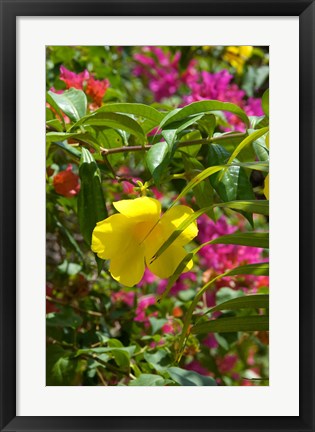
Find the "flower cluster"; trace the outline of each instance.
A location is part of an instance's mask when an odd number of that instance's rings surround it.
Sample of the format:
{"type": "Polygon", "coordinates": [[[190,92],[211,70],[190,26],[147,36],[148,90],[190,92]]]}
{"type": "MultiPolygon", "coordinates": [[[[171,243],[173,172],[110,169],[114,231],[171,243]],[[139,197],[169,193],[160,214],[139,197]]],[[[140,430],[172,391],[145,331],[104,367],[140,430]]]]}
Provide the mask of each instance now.
{"type": "Polygon", "coordinates": [[[243,69],[245,63],[252,54],[253,50],[253,46],[230,46],[226,47],[225,52],[223,55],[223,59],[229,63],[236,69],[237,73],[242,73],[243,69]]]}
{"type": "MultiPolygon", "coordinates": [[[[67,89],[71,88],[75,88],[81,90],[85,90],[86,94],[90,96],[96,108],[97,107],[101,106],[103,98],[109,86],[109,82],[107,79],[101,80],[96,80],[93,75],[86,70],[78,74],[67,69],[62,65],[60,67],[60,79],[65,82],[67,89]]],[[[54,89],[51,90],[55,91],[54,89]]],[[[60,91],[57,92],[60,93],[60,91]]]]}
{"type": "MultiPolygon", "coordinates": [[[[249,116],[259,116],[263,115],[261,99],[251,97],[247,99],[245,91],[239,88],[237,84],[233,83],[233,75],[224,69],[214,73],[203,71],[199,72],[197,68],[197,64],[195,60],[191,60],[186,68],[185,72],[181,72],[179,66],[179,62],[181,55],[179,51],[175,53],[172,59],[169,52],[164,52],[160,47],[144,47],[141,53],[134,54],[134,59],[138,62],[133,72],[136,76],[145,77],[148,81],[148,85],[154,96],[156,101],[160,101],[179,93],[180,86],[188,88],[189,93],[183,96],[183,105],[189,104],[193,102],[205,100],[216,100],[233,103],[241,107],[249,116]]],[[[244,63],[251,53],[252,47],[228,47],[231,48],[225,52],[226,60],[232,64],[238,71],[242,70],[244,63]]],[[[226,113],[227,120],[234,130],[243,131],[245,130],[243,122],[236,116],[230,113],[226,113]]]]}
{"type": "MultiPolygon", "coordinates": [[[[233,76],[226,70],[221,70],[221,71],[214,73],[203,71],[196,77],[187,81],[187,84],[190,90],[190,94],[184,97],[184,103],[189,104],[193,102],[210,99],[234,103],[243,109],[247,115],[254,116],[259,116],[263,115],[261,99],[252,97],[247,100],[245,98],[245,91],[239,88],[236,84],[232,82],[233,76]]],[[[234,130],[245,131],[243,122],[235,115],[230,113],[226,113],[227,120],[234,130]]]]}
{"type": "Polygon", "coordinates": [[[190,62],[185,72],[180,74],[179,63],[181,55],[180,52],[176,52],[172,58],[169,52],[165,53],[160,47],[148,46],[142,48],[142,53],[136,53],[133,58],[137,61],[137,65],[132,72],[137,76],[146,77],[148,80],[149,87],[154,95],[155,100],[160,102],[163,98],[168,98],[176,94],[181,84],[190,79],[195,74],[194,61],[190,62]]]}
{"type": "MultiPolygon", "coordinates": [[[[262,256],[262,249],[254,247],[226,244],[205,245],[199,253],[201,267],[204,272],[204,280],[209,280],[217,275],[221,274],[230,269],[243,265],[261,262],[265,260],[262,256]]],[[[215,222],[205,215],[199,217],[198,224],[199,230],[198,239],[201,244],[209,241],[224,235],[231,234],[237,230],[237,226],[229,225],[225,217],[221,216],[219,220],[215,222]]],[[[217,291],[222,286],[229,287],[233,289],[241,289],[248,290],[250,286],[251,292],[253,292],[261,286],[268,285],[268,277],[244,275],[240,278],[225,277],[218,281],[215,286],[217,291]]],[[[215,300],[214,290],[208,296],[209,307],[213,305],[215,300]]]]}
{"type": "Polygon", "coordinates": [[[80,190],[79,176],[72,171],[72,166],[73,165],[69,164],[66,169],[56,174],[53,178],[53,184],[54,188],[57,193],[66,197],[72,197],[78,194],[80,190]]]}

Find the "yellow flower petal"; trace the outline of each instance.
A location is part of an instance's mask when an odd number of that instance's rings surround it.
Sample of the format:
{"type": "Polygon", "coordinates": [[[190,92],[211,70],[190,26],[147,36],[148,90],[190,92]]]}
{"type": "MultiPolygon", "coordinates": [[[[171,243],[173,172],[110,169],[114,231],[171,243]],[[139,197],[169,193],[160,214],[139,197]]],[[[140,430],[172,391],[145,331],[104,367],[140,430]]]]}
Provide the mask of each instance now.
{"type": "Polygon", "coordinates": [[[264,189],[263,191],[265,196],[269,201],[269,174],[268,174],[265,179],[264,182],[264,189]]]}
{"type": "MultiPolygon", "coordinates": [[[[151,255],[147,256],[146,254],[146,263],[151,272],[161,278],[169,278],[173,274],[180,263],[184,258],[187,254],[183,247],[177,245],[173,243],[167,250],[162,253],[160,257],[155,260],[150,264],[151,255]]],[[[186,266],[183,272],[189,271],[192,267],[193,263],[191,260],[186,266]]]]}
{"type": "Polygon", "coordinates": [[[147,197],[142,197],[131,200],[123,200],[115,202],[113,204],[117,211],[129,218],[134,218],[140,221],[144,221],[149,219],[153,219],[157,220],[160,216],[161,210],[161,205],[159,201],[155,199],[147,197]]]}
{"type": "Polygon", "coordinates": [[[124,285],[131,287],[139,283],[143,276],[145,268],[144,247],[143,245],[139,245],[135,243],[132,243],[120,254],[111,259],[110,266],[109,270],[113,278],[124,285]]]}
{"type": "MultiPolygon", "coordinates": [[[[165,213],[162,217],[160,221],[163,230],[163,234],[164,242],[186,219],[194,213],[192,209],[186,206],[182,205],[178,205],[173,207],[165,213]]],[[[197,223],[194,221],[185,229],[175,241],[174,243],[182,245],[189,243],[192,239],[196,237],[198,233],[197,223]]]]}
{"type": "Polygon", "coordinates": [[[249,58],[251,55],[253,51],[253,46],[240,46],[239,52],[240,50],[240,55],[246,58],[249,58]]]}
{"type": "Polygon", "coordinates": [[[132,231],[133,224],[131,222],[126,216],[119,214],[115,214],[100,222],[98,222],[92,234],[92,242],[91,249],[102,259],[109,259],[118,254],[122,253],[127,248],[129,244],[133,242],[132,231]]]}

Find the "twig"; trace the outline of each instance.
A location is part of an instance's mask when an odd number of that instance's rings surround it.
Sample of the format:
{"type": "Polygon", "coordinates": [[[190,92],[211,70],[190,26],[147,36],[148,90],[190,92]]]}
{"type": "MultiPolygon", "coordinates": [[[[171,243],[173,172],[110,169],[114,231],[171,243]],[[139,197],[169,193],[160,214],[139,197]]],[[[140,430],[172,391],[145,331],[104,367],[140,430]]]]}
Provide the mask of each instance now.
{"type": "MultiPolygon", "coordinates": [[[[189,141],[177,142],[177,148],[185,147],[193,145],[201,145],[208,144],[212,142],[216,142],[221,140],[246,136],[246,133],[236,133],[234,134],[230,134],[227,136],[225,135],[217,137],[213,137],[209,139],[202,139],[189,141]]],[[[107,149],[100,146],[100,151],[102,155],[107,155],[124,152],[147,151],[154,145],[146,145],[142,146],[124,146],[115,148],[107,149]]]]}

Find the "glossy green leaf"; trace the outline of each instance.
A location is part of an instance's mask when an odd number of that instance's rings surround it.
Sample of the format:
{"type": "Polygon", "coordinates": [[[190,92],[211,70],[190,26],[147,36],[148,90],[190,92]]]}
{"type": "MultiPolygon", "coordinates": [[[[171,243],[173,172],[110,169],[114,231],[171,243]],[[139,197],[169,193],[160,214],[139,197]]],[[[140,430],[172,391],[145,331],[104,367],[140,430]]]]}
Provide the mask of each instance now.
{"type": "Polygon", "coordinates": [[[49,91],[48,93],[50,97],[59,108],[62,111],[73,121],[77,122],[81,117],[85,116],[87,108],[87,101],[85,93],[83,91],[73,88],[69,88],[71,89],[65,91],[61,94],[53,93],[55,92],[49,91]]]}
{"type": "MultiPolygon", "coordinates": [[[[198,207],[201,208],[207,207],[213,205],[213,198],[214,194],[212,186],[209,182],[204,181],[198,184],[194,189],[194,194],[198,207]]],[[[183,153],[183,161],[186,174],[188,178],[193,178],[196,174],[201,172],[205,169],[201,162],[200,162],[195,158],[188,157],[183,153]]],[[[214,220],[214,214],[213,209],[206,213],[210,218],[214,220]]]]}
{"type": "Polygon", "coordinates": [[[160,127],[163,128],[168,125],[177,121],[182,120],[190,116],[200,114],[204,114],[217,111],[225,111],[230,112],[238,116],[245,124],[247,126],[249,125],[249,121],[247,116],[243,110],[236,105],[230,103],[211,100],[207,101],[192,102],[194,103],[188,105],[181,109],[172,111],[166,115],[160,124],[160,127]]]}
{"type": "Polygon", "coordinates": [[[262,107],[264,112],[267,117],[269,117],[269,89],[267,89],[264,93],[262,97],[262,107]]]}
{"type": "Polygon", "coordinates": [[[265,315],[257,315],[255,316],[235,317],[221,318],[198,324],[192,327],[191,332],[193,334],[203,334],[216,332],[220,333],[227,332],[236,332],[241,331],[245,332],[252,331],[269,331],[269,316],[265,315]]]}
{"type": "Polygon", "coordinates": [[[51,142],[62,141],[75,138],[79,138],[83,136],[83,134],[82,133],[78,133],[58,132],[49,132],[47,133],[46,134],[46,140],[47,142],[51,142]]]}
{"type": "MultiPolygon", "coordinates": [[[[226,164],[224,165],[215,166],[207,168],[203,171],[194,177],[185,187],[177,197],[174,203],[178,201],[183,197],[192,189],[201,182],[203,181],[212,175],[226,168],[230,167],[231,166],[226,164]]],[[[268,164],[259,163],[253,162],[255,163],[234,163],[233,165],[237,166],[237,165],[248,168],[249,169],[258,169],[263,167],[268,167],[268,164]]],[[[262,169],[265,170],[265,168],[262,169]]]]}
{"type": "Polygon", "coordinates": [[[266,162],[264,161],[269,161],[269,152],[268,148],[266,144],[267,137],[269,136],[269,132],[266,136],[266,138],[265,140],[263,136],[254,142],[253,143],[253,148],[258,159],[261,161],[266,162]]]}
{"type": "MultiPolygon", "coordinates": [[[[134,120],[130,116],[114,113],[99,112],[95,112],[80,120],[80,126],[88,127],[89,126],[96,126],[105,128],[120,129],[134,135],[143,141],[145,136],[143,131],[140,125],[134,120]]],[[[76,130],[78,126],[78,123],[71,128],[71,130],[76,130]]]]}
{"type": "Polygon", "coordinates": [[[254,247],[265,248],[269,248],[269,232],[264,233],[258,232],[238,232],[235,233],[218,237],[210,241],[205,243],[198,247],[198,250],[202,248],[203,246],[213,244],[230,244],[247,246],[254,247]]]}
{"type": "Polygon", "coordinates": [[[162,131],[162,135],[165,139],[171,148],[173,146],[180,132],[183,131],[190,126],[194,124],[203,117],[203,114],[199,115],[197,115],[190,117],[190,118],[171,123],[164,127],[162,131]]]}
{"type": "Polygon", "coordinates": [[[104,112],[122,113],[129,114],[151,120],[153,122],[157,125],[162,121],[164,115],[153,107],[151,106],[138,103],[110,103],[112,104],[107,104],[103,106],[96,111],[97,113],[104,112]]]}
{"type": "Polygon", "coordinates": [[[237,147],[233,152],[228,161],[227,160],[227,164],[231,164],[232,162],[243,149],[247,146],[252,143],[260,137],[267,133],[269,129],[269,127],[265,127],[256,131],[255,131],[246,137],[237,147]]]}
{"type": "Polygon", "coordinates": [[[80,163],[79,173],[81,182],[81,186],[78,198],[78,214],[80,229],[84,239],[89,246],[91,245],[91,241],[92,233],[97,223],[107,217],[107,212],[105,204],[104,197],[101,185],[101,180],[99,170],[95,161],[91,153],[86,149],[82,147],[82,155],[80,163]]]}
{"type": "Polygon", "coordinates": [[[155,353],[151,353],[145,352],[144,354],[144,358],[150,366],[159,372],[163,371],[169,366],[171,362],[171,358],[169,354],[165,350],[161,349],[160,349],[155,353]]]}
{"type": "Polygon", "coordinates": [[[254,295],[247,295],[240,297],[235,298],[222,303],[208,310],[207,313],[211,313],[217,311],[229,310],[248,309],[248,308],[255,309],[269,309],[269,295],[261,294],[256,294],[254,295]]]}
{"type": "Polygon", "coordinates": [[[264,276],[268,276],[269,274],[269,264],[268,262],[264,262],[262,263],[257,263],[240,266],[226,272],[224,276],[243,275],[241,274],[249,275],[264,276]]]}
{"type": "Polygon", "coordinates": [[[57,141],[53,141],[53,144],[61,148],[67,152],[76,159],[80,159],[81,157],[81,152],[75,148],[76,147],[71,146],[65,142],[57,141]]]}
{"type": "MultiPolygon", "coordinates": [[[[210,182],[212,186],[216,191],[223,202],[238,200],[250,200],[255,198],[255,196],[251,184],[244,168],[236,165],[232,165],[223,171],[222,175],[216,173],[210,177],[210,182]]],[[[214,144],[209,147],[208,154],[208,166],[215,166],[223,164],[229,159],[230,155],[221,145],[214,144]]],[[[245,212],[244,215],[252,225],[253,223],[252,215],[245,212]]],[[[237,159],[233,160],[237,163],[237,159]]]]}
{"type": "Polygon", "coordinates": [[[136,346],[132,345],[132,346],[125,347],[121,346],[103,347],[91,348],[81,349],[77,350],[76,355],[77,356],[83,355],[86,354],[94,354],[98,355],[100,354],[109,353],[113,351],[119,351],[127,353],[130,358],[133,354],[134,354],[136,346]]]}
{"type": "Polygon", "coordinates": [[[177,367],[168,367],[167,371],[171,378],[177,383],[182,386],[217,386],[216,381],[212,377],[204,376],[194,371],[184,369],[177,367]]]}
{"type": "Polygon", "coordinates": [[[132,381],[130,381],[129,386],[163,386],[165,385],[165,381],[162,377],[158,375],[148,374],[141,374],[139,377],[132,381]]]}
{"type": "Polygon", "coordinates": [[[63,130],[63,126],[61,122],[57,119],[53,119],[46,121],[46,125],[48,128],[48,130],[54,130],[58,132],[62,132],[63,130]]]}
{"type": "Polygon", "coordinates": [[[214,115],[212,114],[206,114],[201,117],[201,119],[197,121],[198,125],[198,129],[199,129],[201,133],[203,138],[212,138],[214,131],[216,127],[216,119],[214,115]]]}
{"type": "MultiPolygon", "coordinates": [[[[66,129],[66,126],[62,110],[60,109],[58,105],[55,101],[53,97],[51,95],[52,91],[51,93],[50,91],[46,93],[46,102],[51,106],[50,108],[51,113],[52,111],[54,118],[55,116],[55,112],[61,121],[64,129],[66,129]],[[53,108],[54,112],[52,110],[53,108]]],[[[47,108],[46,111],[46,119],[48,118],[47,115],[47,108]]]]}
{"type": "Polygon", "coordinates": [[[153,145],[146,154],[145,158],[148,168],[151,173],[156,184],[160,184],[160,180],[166,169],[170,161],[171,157],[171,151],[166,141],[162,141],[153,145]]]}

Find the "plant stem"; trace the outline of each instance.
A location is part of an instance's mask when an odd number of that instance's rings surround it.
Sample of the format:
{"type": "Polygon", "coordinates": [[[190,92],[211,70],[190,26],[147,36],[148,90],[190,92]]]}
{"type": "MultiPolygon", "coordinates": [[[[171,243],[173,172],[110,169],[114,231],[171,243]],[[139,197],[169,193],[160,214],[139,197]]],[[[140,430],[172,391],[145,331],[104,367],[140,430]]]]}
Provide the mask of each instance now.
{"type": "MultiPolygon", "coordinates": [[[[217,137],[213,137],[209,139],[202,139],[189,141],[177,142],[177,148],[187,147],[193,145],[201,145],[208,144],[212,142],[216,142],[222,140],[222,139],[226,140],[227,139],[246,136],[246,133],[235,133],[227,136],[225,135],[217,137]]],[[[107,149],[100,147],[101,154],[106,155],[124,152],[147,151],[154,145],[146,145],[142,146],[138,146],[124,146],[115,148],[107,149]]]]}
{"type": "Polygon", "coordinates": [[[200,299],[209,287],[218,279],[225,276],[225,273],[219,275],[212,279],[203,286],[196,295],[196,296],[192,302],[186,314],[183,327],[182,332],[180,336],[178,349],[175,362],[176,360],[177,364],[181,359],[185,342],[188,337],[190,333],[190,328],[191,318],[195,308],[200,299]]]}

